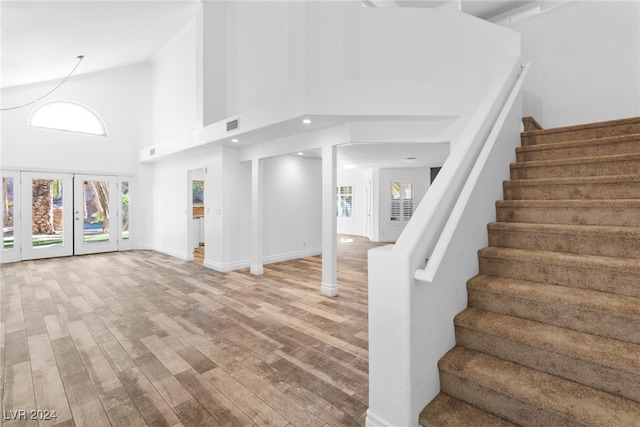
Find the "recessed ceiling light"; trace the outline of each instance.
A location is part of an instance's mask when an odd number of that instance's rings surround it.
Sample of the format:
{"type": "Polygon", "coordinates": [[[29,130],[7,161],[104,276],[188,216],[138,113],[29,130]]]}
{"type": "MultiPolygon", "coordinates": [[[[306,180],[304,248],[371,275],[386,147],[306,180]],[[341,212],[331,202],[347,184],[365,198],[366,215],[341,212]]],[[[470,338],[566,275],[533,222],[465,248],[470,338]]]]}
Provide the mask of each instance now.
{"type": "Polygon", "coordinates": [[[302,152],[298,152],[297,155],[301,156],[305,153],[302,152]]]}
{"type": "Polygon", "coordinates": [[[309,119],[305,119],[301,122],[304,124],[310,124],[311,122],[311,120],[309,119]]]}
{"type": "Polygon", "coordinates": [[[231,140],[231,142],[236,143],[240,142],[239,141],[239,140],[234,138],[234,139],[231,140]]]}

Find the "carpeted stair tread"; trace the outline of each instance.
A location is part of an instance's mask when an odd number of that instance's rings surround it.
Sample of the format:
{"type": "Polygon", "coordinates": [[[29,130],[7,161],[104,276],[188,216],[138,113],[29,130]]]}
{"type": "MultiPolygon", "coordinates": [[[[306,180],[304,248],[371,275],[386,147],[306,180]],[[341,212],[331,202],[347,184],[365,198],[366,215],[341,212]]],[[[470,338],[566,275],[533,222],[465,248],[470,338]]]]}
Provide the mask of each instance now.
{"type": "Polygon", "coordinates": [[[636,227],[603,226],[591,225],[541,224],[504,222],[496,222],[488,224],[489,246],[506,247],[565,253],[576,253],[610,257],[633,258],[640,258],[640,228],[636,227]]]}
{"type": "Polygon", "coordinates": [[[640,134],[624,135],[592,139],[572,141],[549,144],[516,147],[516,160],[525,162],[529,161],[563,159],[581,157],[594,157],[602,155],[608,155],[612,153],[621,154],[625,154],[640,153],[640,134]]]}
{"type": "Polygon", "coordinates": [[[468,308],[456,317],[456,342],[460,346],[481,352],[583,384],[601,389],[626,398],[640,402],[640,345],[630,343],[575,331],[555,326],[476,308],[468,308]]]}
{"type": "Polygon", "coordinates": [[[511,180],[503,182],[504,200],[496,203],[496,222],[487,225],[489,246],[478,251],[479,274],[467,281],[467,309],[457,315],[454,321],[456,346],[439,361],[441,393],[421,414],[422,425],[480,425],[473,418],[497,417],[493,425],[508,422],[523,426],[640,426],[640,117],[543,130],[534,119],[523,119],[526,131],[521,133],[522,146],[516,150],[516,163],[510,164],[511,180]]]}
{"type": "Polygon", "coordinates": [[[609,176],[562,178],[542,178],[522,180],[510,180],[503,183],[505,200],[524,199],[539,199],[546,200],[569,199],[640,199],[640,174],[632,174],[630,175],[617,175],[609,176]]]}
{"type": "Polygon", "coordinates": [[[578,331],[640,344],[640,298],[582,289],[553,285],[525,280],[480,274],[466,282],[469,298],[468,306],[546,323],[578,331]]]}
{"type": "Polygon", "coordinates": [[[454,398],[444,393],[440,393],[436,397],[421,413],[419,420],[422,427],[459,427],[463,426],[486,427],[511,427],[515,425],[507,421],[481,410],[462,401],[454,398]]]}
{"type": "Polygon", "coordinates": [[[599,199],[585,200],[577,199],[561,200],[504,200],[496,202],[497,220],[503,222],[539,223],[560,224],[589,225],[599,225],[640,227],[640,199],[621,199],[607,200],[599,199]]]}
{"type": "Polygon", "coordinates": [[[636,134],[640,133],[640,117],[629,118],[591,123],[538,130],[523,132],[521,135],[521,141],[523,146],[546,144],[551,144],[559,142],[571,141],[600,138],[621,135],[636,134]]]}
{"type": "Polygon", "coordinates": [[[559,178],[566,177],[620,175],[640,174],[640,153],[634,153],[632,154],[622,154],[606,155],[595,157],[581,157],[568,159],[542,160],[513,163],[510,165],[511,179],[530,179],[550,177],[559,178]]]}
{"type": "Polygon", "coordinates": [[[579,288],[630,296],[640,297],[640,259],[605,257],[580,254],[567,254],[552,252],[510,248],[488,247],[479,250],[480,273],[490,275],[498,275],[509,278],[522,279],[575,288],[579,288]]]}
{"type": "Polygon", "coordinates": [[[460,347],[455,347],[440,360],[441,381],[442,391],[458,399],[472,403],[477,407],[522,426],[581,426],[592,425],[631,426],[636,425],[640,419],[640,404],[608,393],[478,352],[460,347]]]}

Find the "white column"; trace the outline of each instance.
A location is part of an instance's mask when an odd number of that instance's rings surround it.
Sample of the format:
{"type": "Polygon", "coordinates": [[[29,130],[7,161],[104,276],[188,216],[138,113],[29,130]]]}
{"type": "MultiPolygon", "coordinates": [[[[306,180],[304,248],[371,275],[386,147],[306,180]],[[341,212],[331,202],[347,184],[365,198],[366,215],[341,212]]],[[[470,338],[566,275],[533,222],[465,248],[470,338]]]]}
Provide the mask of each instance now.
{"type": "Polygon", "coordinates": [[[251,216],[252,220],[251,231],[251,243],[252,259],[250,269],[250,273],[256,275],[260,275],[264,273],[262,258],[262,237],[263,193],[263,159],[252,159],[252,189],[251,216]]]}
{"type": "Polygon", "coordinates": [[[329,296],[338,296],[337,273],[337,240],[336,199],[336,187],[337,181],[336,177],[337,151],[337,146],[325,146],[322,151],[322,273],[321,294],[329,296]]]}

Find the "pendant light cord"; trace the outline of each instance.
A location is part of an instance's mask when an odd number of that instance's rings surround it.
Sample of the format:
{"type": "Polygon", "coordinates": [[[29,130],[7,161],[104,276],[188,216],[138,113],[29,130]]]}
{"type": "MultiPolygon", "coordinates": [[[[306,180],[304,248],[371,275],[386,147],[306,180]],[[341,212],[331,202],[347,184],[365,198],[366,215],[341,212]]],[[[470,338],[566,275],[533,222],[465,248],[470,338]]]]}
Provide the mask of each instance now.
{"type": "Polygon", "coordinates": [[[10,107],[4,108],[0,108],[0,111],[4,111],[17,109],[25,107],[33,104],[41,100],[49,95],[59,88],[63,84],[67,81],[67,80],[74,72],[78,67],[84,58],[84,55],[77,56],[78,62],[68,75],[55,87],[51,90],[42,96],[30,102],[21,105],[10,107]]]}

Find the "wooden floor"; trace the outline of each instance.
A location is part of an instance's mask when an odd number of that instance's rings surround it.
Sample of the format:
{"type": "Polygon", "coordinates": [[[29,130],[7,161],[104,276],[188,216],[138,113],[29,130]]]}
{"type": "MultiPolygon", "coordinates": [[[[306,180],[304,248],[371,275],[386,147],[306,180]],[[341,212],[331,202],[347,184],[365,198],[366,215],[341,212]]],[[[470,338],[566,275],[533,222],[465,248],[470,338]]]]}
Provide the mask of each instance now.
{"type": "Polygon", "coordinates": [[[154,252],[136,251],[32,261],[3,265],[0,295],[0,365],[2,369],[2,426],[35,425],[120,426],[363,426],[368,398],[368,360],[366,250],[376,245],[363,238],[340,236],[338,246],[340,295],[334,299],[320,295],[321,257],[313,257],[265,266],[265,274],[256,278],[245,271],[219,273],[154,252]]]}

